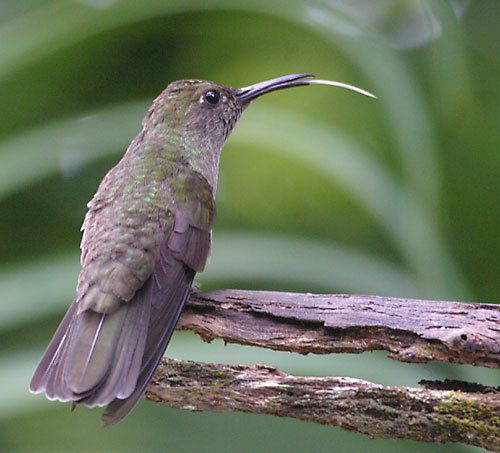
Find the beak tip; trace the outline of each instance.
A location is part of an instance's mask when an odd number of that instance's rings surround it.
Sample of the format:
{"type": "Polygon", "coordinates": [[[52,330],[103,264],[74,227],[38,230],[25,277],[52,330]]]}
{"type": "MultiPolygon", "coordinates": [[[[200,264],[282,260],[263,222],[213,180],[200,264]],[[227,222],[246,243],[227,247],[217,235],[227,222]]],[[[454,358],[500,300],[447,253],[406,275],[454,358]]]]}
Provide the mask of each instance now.
{"type": "Polygon", "coordinates": [[[291,74],[262,82],[249,86],[237,89],[236,90],[236,95],[241,103],[247,103],[259,96],[266,93],[280,89],[314,84],[335,86],[351,90],[372,98],[377,99],[377,96],[367,91],[349,84],[334,81],[317,79],[312,73],[298,73],[296,74],[291,74]]]}

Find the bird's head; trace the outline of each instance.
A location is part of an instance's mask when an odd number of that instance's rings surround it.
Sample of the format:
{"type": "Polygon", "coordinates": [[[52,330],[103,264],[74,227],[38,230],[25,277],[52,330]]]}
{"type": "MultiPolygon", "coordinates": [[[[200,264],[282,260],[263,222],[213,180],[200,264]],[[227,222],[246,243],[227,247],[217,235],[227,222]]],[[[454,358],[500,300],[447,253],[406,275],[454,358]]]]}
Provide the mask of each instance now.
{"type": "Polygon", "coordinates": [[[156,128],[160,125],[165,124],[170,132],[180,138],[186,146],[220,149],[244,110],[253,100],[262,95],[278,90],[315,84],[331,85],[348,89],[372,97],[376,97],[368,92],[356,87],[338,82],[317,79],[310,74],[291,74],[240,88],[228,87],[215,82],[199,80],[180,80],[171,83],[154,102],[145,119],[145,127],[156,128]]]}

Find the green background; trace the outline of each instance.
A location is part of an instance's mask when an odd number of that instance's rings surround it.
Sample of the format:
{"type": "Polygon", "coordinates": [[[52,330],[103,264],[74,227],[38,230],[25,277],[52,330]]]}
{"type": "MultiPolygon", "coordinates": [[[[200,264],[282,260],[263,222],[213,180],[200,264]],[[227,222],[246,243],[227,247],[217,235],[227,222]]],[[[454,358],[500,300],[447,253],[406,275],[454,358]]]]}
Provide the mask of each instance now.
{"type": "MultiPolygon", "coordinates": [[[[457,445],[439,446],[408,441],[374,440],[334,428],[267,416],[202,413],[168,409],[144,402],[117,428],[102,430],[99,425],[99,411],[80,408],[72,415],[67,407],[26,392],[31,373],[72,296],[78,272],[80,227],[88,202],[104,174],[118,159],[137,131],[148,104],[172,79],[203,78],[239,87],[287,73],[304,72],[361,86],[379,95],[376,101],[335,88],[314,87],[285,91],[261,98],[248,109],[223,151],[212,260],[199,282],[202,289],[231,287],[319,292],[346,292],[438,299],[497,302],[499,291],[498,266],[500,91],[500,1],[413,1],[183,0],[82,0],[76,1],[1,0],[0,13],[0,451],[74,451],[265,452],[346,451],[465,452],[479,449],[457,445]]],[[[419,379],[453,378],[498,384],[498,375],[487,369],[440,364],[410,365],[387,360],[383,352],[358,355],[304,356],[214,343],[208,345],[189,333],[177,333],[167,351],[168,356],[211,362],[271,364],[294,374],[354,376],[389,385],[416,386],[419,379]]]]}

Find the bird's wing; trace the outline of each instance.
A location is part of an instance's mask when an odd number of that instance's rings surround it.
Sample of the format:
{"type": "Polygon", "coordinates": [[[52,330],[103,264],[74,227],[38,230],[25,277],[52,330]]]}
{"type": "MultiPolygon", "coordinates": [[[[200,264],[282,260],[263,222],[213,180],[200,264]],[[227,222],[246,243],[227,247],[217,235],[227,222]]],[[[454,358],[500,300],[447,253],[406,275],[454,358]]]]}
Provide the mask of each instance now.
{"type": "Polygon", "coordinates": [[[176,204],[174,227],[167,241],[162,244],[159,257],[155,264],[154,272],[150,280],[151,314],[141,369],[134,392],[127,399],[116,398],[106,409],[103,418],[104,425],[114,425],[129,413],[137,403],[143,393],[162,357],[179,318],[183,306],[188,296],[195,273],[203,270],[210,252],[211,230],[215,215],[215,205],[210,184],[198,173],[188,173],[179,177],[173,190],[176,204]]]}
{"type": "MultiPolygon", "coordinates": [[[[168,209],[158,210],[156,205],[146,210],[141,206],[140,225],[135,215],[120,217],[122,211],[116,212],[116,204],[96,195],[84,223],[85,232],[82,242],[82,269],[75,302],[68,311],[34,374],[30,387],[35,392],[45,391],[50,399],[77,401],[89,406],[104,406],[113,401],[106,413],[108,423],[116,423],[132,409],[144,390],[166,347],[187,297],[196,271],[203,269],[210,249],[210,231],[214,215],[214,203],[211,188],[201,175],[187,173],[173,186],[166,201],[168,209]],[[119,240],[113,240],[113,230],[117,225],[128,226],[119,232],[119,240]],[[197,190],[191,192],[185,188],[197,190]]],[[[126,211],[133,215],[132,205],[126,211]]]]}
{"type": "Polygon", "coordinates": [[[90,309],[99,313],[110,313],[117,309],[121,303],[130,301],[151,275],[162,243],[170,234],[174,226],[174,198],[168,186],[162,187],[161,182],[150,180],[143,176],[130,183],[131,176],[127,174],[127,166],[118,164],[105,177],[91,202],[82,227],[81,260],[82,269],[78,281],[77,290],[78,312],[90,309]]]}
{"type": "Polygon", "coordinates": [[[64,401],[84,401],[89,405],[106,405],[116,397],[127,397],[135,388],[135,382],[140,371],[150,317],[151,305],[147,283],[152,273],[162,243],[174,230],[174,214],[170,211],[172,198],[168,191],[159,191],[156,186],[138,180],[127,194],[127,169],[125,165],[118,164],[107,174],[91,202],[83,226],[81,269],[76,297],[56,332],[34,373],[29,388],[34,392],[45,392],[48,398],[64,401]]]}

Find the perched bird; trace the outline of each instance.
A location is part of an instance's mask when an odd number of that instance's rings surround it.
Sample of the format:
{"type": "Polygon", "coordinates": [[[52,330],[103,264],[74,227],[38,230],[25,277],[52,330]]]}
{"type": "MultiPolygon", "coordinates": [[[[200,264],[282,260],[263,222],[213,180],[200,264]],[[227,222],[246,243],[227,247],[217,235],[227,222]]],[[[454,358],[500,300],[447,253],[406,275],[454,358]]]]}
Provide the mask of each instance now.
{"type": "Polygon", "coordinates": [[[374,97],[370,93],[343,83],[314,79],[311,74],[293,74],[258,83],[244,88],[232,88],[208,81],[198,80],[182,80],[171,83],[154,101],[143,121],[142,130],[135,138],[118,164],[107,173],[90,203],[82,227],[81,266],[75,298],[55,333],[32,377],[30,390],[35,393],[44,392],[49,400],[69,401],[90,407],[105,406],[103,425],[115,425],[132,410],[144,392],[166,348],[191,289],[195,273],[203,271],[210,252],[220,154],[224,143],[246,107],[257,97],[280,89],[315,84],[323,84],[343,87],[374,97]]]}

